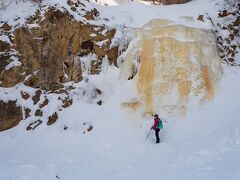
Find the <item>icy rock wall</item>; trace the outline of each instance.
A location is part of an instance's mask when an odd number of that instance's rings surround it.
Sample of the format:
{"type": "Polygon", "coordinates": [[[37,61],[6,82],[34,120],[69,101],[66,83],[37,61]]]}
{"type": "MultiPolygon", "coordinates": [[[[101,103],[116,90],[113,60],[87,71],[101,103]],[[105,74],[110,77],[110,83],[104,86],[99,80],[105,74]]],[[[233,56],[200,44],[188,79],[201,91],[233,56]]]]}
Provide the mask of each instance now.
{"type": "MultiPolygon", "coordinates": [[[[211,100],[214,96],[217,86],[222,74],[221,61],[216,48],[216,38],[214,32],[210,30],[201,29],[197,29],[175,24],[166,20],[153,20],[140,29],[136,29],[134,33],[136,39],[134,43],[132,43],[124,58],[124,62],[122,66],[122,71],[123,77],[132,81],[136,87],[138,96],[137,98],[146,113],[166,112],[169,115],[185,115],[187,111],[187,107],[190,102],[197,104],[202,104],[207,101],[211,100]]],[[[128,107],[131,107],[131,103],[136,104],[136,100],[133,102],[129,102],[128,107]]]]}

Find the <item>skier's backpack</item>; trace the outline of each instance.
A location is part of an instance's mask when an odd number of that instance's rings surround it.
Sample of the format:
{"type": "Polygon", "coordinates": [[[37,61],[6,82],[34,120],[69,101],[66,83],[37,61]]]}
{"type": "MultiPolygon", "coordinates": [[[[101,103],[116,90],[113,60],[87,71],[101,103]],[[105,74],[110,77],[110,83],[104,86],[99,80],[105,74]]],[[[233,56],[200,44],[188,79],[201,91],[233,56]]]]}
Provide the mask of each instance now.
{"type": "Polygon", "coordinates": [[[162,121],[159,117],[158,119],[158,123],[156,127],[157,128],[162,129],[163,127],[162,121]]]}

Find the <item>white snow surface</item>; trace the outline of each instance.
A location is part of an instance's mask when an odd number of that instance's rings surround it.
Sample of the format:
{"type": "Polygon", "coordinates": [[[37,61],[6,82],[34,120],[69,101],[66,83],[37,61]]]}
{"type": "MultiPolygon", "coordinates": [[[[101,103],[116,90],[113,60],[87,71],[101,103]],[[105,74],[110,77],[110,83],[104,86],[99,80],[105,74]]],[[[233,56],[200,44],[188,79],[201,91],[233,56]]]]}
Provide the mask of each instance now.
{"type": "Polygon", "coordinates": [[[21,66],[23,64],[18,60],[19,59],[14,56],[11,56],[10,60],[12,60],[5,68],[5,70],[8,70],[12,68],[13,67],[17,66],[21,66]]]}
{"type": "MultiPolygon", "coordinates": [[[[218,10],[215,5],[219,1],[215,0],[210,1],[208,0],[194,0],[186,4],[164,6],[162,5],[151,5],[138,1],[129,2],[125,1],[120,1],[114,6],[103,1],[107,6],[100,5],[96,3],[90,3],[84,0],[80,1],[85,5],[85,9],[88,10],[95,8],[100,12],[100,18],[95,21],[88,21],[88,23],[101,24],[103,23],[112,26],[123,24],[128,27],[132,27],[136,28],[141,27],[148,22],[153,19],[167,19],[173,21],[173,23],[180,24],[192,27],[209,29],[213,27],[209,21],[203,22],[196,20],[201,13],[203,15],[207,13],[209,15],[213,18],[215,18],[211,16],[216,16],[218,10]],[[110,21],[105,21],[104,18],[106,18],[110,21]]],[[[21,1],[17,4],[13,2],[4,10],[0,10],[0,16],[2,21],[7,21],[11,25],[19,25],[24,24],[26,18],[34,14],[34,13],[38,8],[38,4],[33,4],[28,1],[24,3],[21,1]]],[[[41,9],[43,11],[50,6],[55,6],[61,9],[61,10],[66,9],[73,15],[75,19],[81,21],[85,21],[81,13],[71,11],[69,6],[67,5],[66,1],[52,0],[44,0],[41,9]]],[[[77,10],[80,12],[82,10],[77,10]]]]}
{"type": "Polygon", "coordinates": [[[139,2],[133,2],[122,4],[118,6],[96,6],[100,12],[101,16],[108,18],[110,22],[106,23],[110,25],[119,24],[124,24],[128,27],[138,28],[149,22],[150,20],[155,19],[167,19],[173,21],[173,23],[197,28],[210,29],[213,27],[209,21],[203,22],[197,20],[199,14],[212,13],[216,12],[215,1],[201,0],[197,0],[186,4],[166,6],[151,5],[147,5],[139,2]]]}
{"type": "MultiPolygon", "coordinates": [[[[0,149],[1,158],[0,167],[0,179],[27,180],[53,180],[59,178],[64,180],[87,179],[112,180],[119,179],[160,179],[176,179],[185,180],[196,179],[203,180],[207,179],[216,180],[222,179],[235,180],[240,179],[240,158],[239,154],[240,148],[240,133],[239,110],[238,105],[240,101],[239,93],[240,86],[236,84],[240,77],[239,68],[225,67],[223,79],[214,101],[201,108],[191,108],[186,118],[172,118],[160,115],[166,123],[164,123],[164,129],[160,132],[161,144],[154,144],[155,137],[152,131],[146,142],[145,138],[153,122],[151,117],[143,118],[137,113],[125,112],[119,104],[132,95],[133,90],[129,82],[119,79],[120,75],[119,69],[110,66],[107,71],[97,76],[89,76],[89,83],[103,90],[103,96],[104,102],[102,106],[85,102],[75,94],[73,105],[60,113],[58,121],[50,127],[41,124],[35,131],[25,131],[27,122],[23,121],[17,127],[0,133],[0,140],[2,145],[0,149]],[[93,125],[93,130],[84,134],[85,128],[84,123],[93,125]],[[64,130],[65,125],[68,129],[64,130]]],[[[55,108],[53,103],[49,109],[55,108]]]]}
{"type": "MultiPolygon", "coordinates": [[[[153,122],[152,117],[140,117],[141,112],[132,113],[123,109],[121,103],[134,97],[135,89],[132,89],[131,81],[126,81],[122,79],[118,68],[106,65],[100,75],[88,75],[89,84],[102,90],[103,105],[99,106],[87,99],[82,98],[77,90],[72,96],[74,100],[73,105],[59,113],[59,118],[56,123],[48,127],[45,122],[33,131],[25,131],[29,121],[21,121],[17,127],[0,133],[1,146],[0,151],[0,180],[74,180],[78,179],[85,180],[152,180],[156,179],[171,180],[240,180],[240,117],[239,108],[240,98],[239,94],[240,90],[239,80],[240,76],[240,67],[230,67],[224,66],[224,75],[214,100],[201,107],[190,107],[187,117],[170,118],[161,113],[160,117],[166,121],[164,128],[160,133],[161,144],[154,144],[155,137],[152,131],[146,141],[146,136],[153,122]],[[89,132],[86,131],[85,123],[93,126],[93,130],[89,132]],[[64,131],[64,126],[69,127],[64,131]]],[[[187,4],[166,6],[148,6],[144,4],[135,2],[109,7],[93,4],[100,11],[101,16],[109,19],[108,25],[112,26],[123,24],[128,27],[140,27],[145,24],[151,19],[169,19],[176,23],[198,28],[211,28],[211,24],[196,21],[197,15],[206,13],[213,14],[215,1],[201,0],[196,0],[187,4]],[[193,21],[186,20],[181,16],[193,16],[193,21]]],[[[5,12],[0,12],[1,19],[7,20],[16,13],[21,17],[25,17],[36,8],[29,3],[23,3],[23,8],[9,14],[11,6],[7,8],[5,12]]],[[[1,90],[1,99],[7,100],[16,98],[14,94],[22,89],[17,87],[1,90]]],[[[50,103],[45,111],[53,112],[57,108],[54,103],[50,103]]],[[[87,88],[83,81],[75,85],[78,89],[87,88]]],[[[33,93],[30,87],[26,92],[33,93]]]]}

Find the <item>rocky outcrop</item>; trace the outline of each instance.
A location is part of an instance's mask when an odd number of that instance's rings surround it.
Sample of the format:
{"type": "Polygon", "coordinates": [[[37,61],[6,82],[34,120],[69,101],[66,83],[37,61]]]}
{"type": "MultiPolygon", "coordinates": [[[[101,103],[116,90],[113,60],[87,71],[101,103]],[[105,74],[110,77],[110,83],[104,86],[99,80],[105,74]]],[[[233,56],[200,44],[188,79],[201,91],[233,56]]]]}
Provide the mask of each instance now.
{"type": "Polygon", "coordinates": [[[53,124],[57,121],[58,117],[58,114],[56,112],[54,113],[50,116],[49,116],[48,120],[47,125],[49,125],[49,126],[53,124]]]}
{"type": "MultiPolygon", "coordinates": [[[[106,28],[103,24],[99,26],[75,20],[67,11],[61,11],[54,7],[50,7],[44,14],[44,19],[38,10],[34,16],[27,18],[26,26],[15,29],[16,30],[4,23],[1,29],[12,42],[11,43],[0,41],[0,50],[2,52],[0,59],[0,86],[5,87],[11,87],[20,82],[24,82],[25,85],[46,90],[56,90],[62,88],[64,83],[72,81],[77,82],[81,81],[83,71],[86,71],[91,74],[96,74],[100,72],[103,57],[108,58],[110,64],[117,64],[116,60],[118,56],[118,47],[110,47],[112,41],[111,41],[115,34],[115,29],[106,28]],[[89,60],[85,60],[87,56],[89,60]],[[12,31],[13,33],[7,33],[12,31]],[[9,36],[12,34],[15,36],[9,36]]],[[[84,17],[92,20],[98,16],[98,10],[94,9],[92,11],[85,13],[84,17]]],[[[68,3],[72,7],[79,8],[83,6],[80,2],[72,4],[73,3],[68,3]]]]}
{"type": "MultiPolygon", "coordinates": [[[[57,121],[58,117],[58,112],[72,105],[73,99],[69,95],[74,88],[67,86],[63,87],[65,82],[80,82],[83,78],[82,74],[96,74],[100,73],[103,60],[109,64],[117,65],[118,49],[117,44],[112,42],[116,32],[114,28],[107,27],[104,23],[107,19],[100,19],[98,11],[87,2],[81,2],[78,0],[67,0],[65,5],[53,4],[48,7],[39,1],[33,1],[38,3],[38,10],[30,17],[26,19],[16,16],[12,20],[14,22],[12,26],[5,22],[0,21],[0,87],[12,87],[18,84],[22,87],[21,83],[34,88],[25,93],[25,88],[20,88],[20,92],[15,92],[16,101],[10,101],[7,103],[1,101],[0,106],[1,115],[0,116],[0,131],[13,127],[18,124],[21,119],[29,119],[27,130],[33,130],[42,124],[51,125],[57,121]],[[48,110],[48,106],[56,106],[53,112],[48,110]],[[22,24],[23,20],[26,23],[22,24]],[[101,20],[101,23],[97,22],[101,20]]],[[[101,99],[97,99],[101,92],[100,90],[96,93],[94,102],[101,106],[102,102],[101,99]]],[[[0,92],[0,94],[5,96],[6,94],[0,92]]]]}
{"type": "Polygon", "coordinates": [[[223,63],[233,66],[240,66],[240,62],[239,61],[237,62],[238,57],[240,57],[240,28],[239,30],[240,24],[240,3],[236,1],[231,1],[231,0],[225,2],[223,8],[222,6],[218,7],[215,7],[220,9],[216,19],[211,19],[213,18],[208,16],[210,15],[199,15],[198,20],[203,22],[209,19],[215,28],[215,32],[217,37],[217,44],[219,52],[221,58],[223,63]]]}
{"type": "Polygon", "coordinates": [[[22,111],[21,107],[20,107],[16,105],[16,101],[7,101],[9,102],[0,101],[0,131],[3,131],[11,128],[14,127],[19,124],[23,117],[22,115],[22,111]]]}
{"type": "Polygon", "coordinates": [[[152,0],[153,3],[161,4],[165,5],[178,4],[182,4],[192,1],[190,0],[152,0]]]}
{"type": "Polygon", "coordinates": [[[38,126],[42,124],[42,121],[40,120],[36,120],[38,121],[34,121],[34,122],[29,124],[26,129],[27,131],[36,129],[38,126]]]}
{"type": "Polygon", "coordinates": [[[235,60],[237,56],[238,53],[240,58],[240,27],[240,10],[239,12],[240,7],[240,3],[237,3],[231,8],[226,7],[226,9],[220,11],[218,15],[219,19],[219,23],[215,24],[216,28],[217,38],[219,51],[222,59],[223,61],[224,62],[230,65],[235,66],[237,65],[240,66],[240,62],[236,62],[235,60]],[[224,38],[222,35],[224,31],[226,35],[224,38]]]}
{"type": "Polygon", "coordinates": [[[71,89],[67,91],[62,89],[62,93],[59,94],[55,93],[48,93],[39,89],[34,91],[26,92],[23,90],[27,88],[22,85],[23,89],[15,91],[13,95],[6,92],[0,92],[1,98],[4,93],[5,99],[12,99],[12,95],[16,96],[16,100],[4,101],[0,101],[0,132],[11,128],[17,125],[21,120],[25,120],[24,123],[28,122],[26,130],[33,130],[37,128],[41,124],[45,124],[49,125],[55,123],[58,118],[57,113],[53,113],[53,111],[60,112],[62,108],[66,108],[70,106],[74,100],[70,99],[69,94],[71,89]],[[48,111],[52,108],[53,110],[48,111]],[[48,100],[51,99],[52,101],[48,100]]]}

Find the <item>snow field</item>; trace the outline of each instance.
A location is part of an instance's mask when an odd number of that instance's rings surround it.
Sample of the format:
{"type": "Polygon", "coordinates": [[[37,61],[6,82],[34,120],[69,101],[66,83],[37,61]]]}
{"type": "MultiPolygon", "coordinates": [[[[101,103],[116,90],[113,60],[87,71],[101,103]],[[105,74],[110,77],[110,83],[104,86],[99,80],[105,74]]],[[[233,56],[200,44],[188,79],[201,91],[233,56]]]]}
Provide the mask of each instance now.
{"type": "Polygon", "coordinates": [[[125,98],[120,94],[128,94],[124,90],[124,81],[119,80],[119,69],[110,67],[107,73],[96,76],[90,77],[89,81],[95,85],[105,87],[104,92],[108,92],[105,98],[105,104],[100,107],[94,104],[87,104],[77,99],[73,105],[60,114],[60,119],[50,128],[43,126],[30,133],[20,126],[1,133],[0,140],[5,145],[1,147],[0,179],[33,180],[48,180],[57,179],[56,176],[66,180],[84,179],[158,179],[157,174],[165,179],[226,179],[237,180],[240,172],[239,168],[240,132],[239,114],[237,105],[240,101],[237,95],[240,89],[235,84],[240,76],[239,69],[225,68],[225,76],[214,101],[200,109],[192,108],[186,118],[177,118],[163,117],[167,122],[160,134],[162,142],[157,145],[153,143],[155,139],[153,131],[150,135],[149,139],[145,141],[146,135],[153,122],[150,118],[143,119],[137,114],[129,114],[129,112],[122,111],[119,102],[125,98]],[[84,134],[84,122],[92,124],[93,130],[84,134]],[[68,129],[64,130],[65,125],[68,129]]]}

